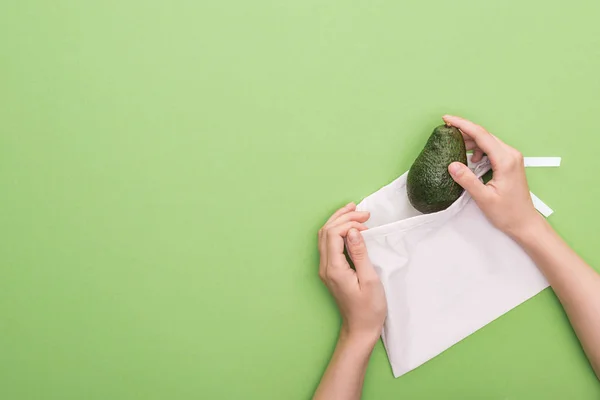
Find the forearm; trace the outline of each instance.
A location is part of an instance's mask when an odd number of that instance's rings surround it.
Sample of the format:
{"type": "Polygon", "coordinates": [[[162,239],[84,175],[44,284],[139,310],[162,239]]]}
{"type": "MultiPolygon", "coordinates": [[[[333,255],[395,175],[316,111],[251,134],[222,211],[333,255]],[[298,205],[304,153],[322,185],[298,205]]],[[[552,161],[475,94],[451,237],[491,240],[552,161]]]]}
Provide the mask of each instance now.
{"type": "Polygon", "coordinates": [[[315,400],[356,400],[360,399],[367,366],[373,349],[379,337],[352,337],[342,330],[336,348],[325,373],[322,378],[313,398],[315,400]]]}
{"type": "Polygon", "coordinates": [[[596,374],[600,379],[600,275],[584,262],[554,231],[545,220],[539,219],[529,231],[515,237],[546,277],[563,306],[589,360],[596,374]]]}

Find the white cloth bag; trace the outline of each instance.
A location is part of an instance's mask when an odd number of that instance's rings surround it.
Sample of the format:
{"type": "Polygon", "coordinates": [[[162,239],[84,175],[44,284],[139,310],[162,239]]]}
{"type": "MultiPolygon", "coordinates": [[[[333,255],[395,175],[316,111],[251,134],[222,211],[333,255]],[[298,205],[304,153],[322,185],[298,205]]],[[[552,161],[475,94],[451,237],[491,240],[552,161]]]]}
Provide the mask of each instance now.
{"type": "MultiPolygon", "coordinates": [[[[399,377],[426,362],[474,332],[546,288],[548,283],[529,257],[514,241],[491,225],[473,200],[466,192],[446,210],[437,213],[422,215],[411,206],[406,197],[406,174],[364,199],[356,208],[370,211],[371,217],[366,224],[370,229],[363,233],[370,257],[385,289],[388,311],[382,337],[395,378],[399,377]]],[[[469,166],[479,178],[490,169],[489,161],[485,158],[475,165],[469,161],[469,166]]]]}

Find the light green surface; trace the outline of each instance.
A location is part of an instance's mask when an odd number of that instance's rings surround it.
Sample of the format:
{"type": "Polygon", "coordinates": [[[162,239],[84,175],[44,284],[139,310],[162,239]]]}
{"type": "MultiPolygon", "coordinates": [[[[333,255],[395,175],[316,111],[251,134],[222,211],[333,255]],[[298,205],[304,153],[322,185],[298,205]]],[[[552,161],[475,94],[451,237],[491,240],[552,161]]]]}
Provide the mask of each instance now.
{"type": "MultiPolygon", "coordinates": [[[[599,267],[597,200],[600,196],[598,116],[600,112],[600,4],[597,0],[561,2],[523,1],[279,1],[3,0],[0,5],[0,399],[307,399],[315,388],[334,346],[339,320],[334,303],[317,277],[316,231],[331,211],[350,200],[359,200],[405,171],[444,112],[473,118],[530,156],[563,156],[562,168],[529,171],[532,190],[557,211],[550,221],[589,262],[599,267]]],[[[366,377],[364,399],[598,399],[600,388],[554,295],[549,289],[406,376],[394,380],[382,344],[377,346],[366,377]]]]}

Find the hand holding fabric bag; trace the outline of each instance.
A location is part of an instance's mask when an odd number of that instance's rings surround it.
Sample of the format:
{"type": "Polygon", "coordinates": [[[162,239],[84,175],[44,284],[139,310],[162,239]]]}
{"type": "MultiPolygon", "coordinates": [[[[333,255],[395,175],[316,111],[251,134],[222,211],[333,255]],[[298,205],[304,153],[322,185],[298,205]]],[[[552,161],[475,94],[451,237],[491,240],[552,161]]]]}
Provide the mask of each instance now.
{"type": "Polygon", "coordinates": [[[367,229],[363,223],[369,218],[369,212],[357,212],[355,203],[350,203],[336,212],[332,216],[318,233],[318,243],[320,255],[319,275],[335,299],[343,319],[339,340],[332,358],[315,395],[315,399],[359,399],[369,357],[381,333],[387,310],[383,287],[369,259],[366,247],[360,232],[367,229]],[[350,255],[356,270],[351,268],[344,253],[344,238],[350,255]]]}

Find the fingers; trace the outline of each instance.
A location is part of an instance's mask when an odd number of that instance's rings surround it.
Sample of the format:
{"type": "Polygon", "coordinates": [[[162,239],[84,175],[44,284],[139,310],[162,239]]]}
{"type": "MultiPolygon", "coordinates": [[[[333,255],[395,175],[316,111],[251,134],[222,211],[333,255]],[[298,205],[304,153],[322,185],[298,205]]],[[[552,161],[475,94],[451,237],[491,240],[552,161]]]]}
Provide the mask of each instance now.
{"type": "Polygon", "coordinates": [[[322,279],[325,277],[327,266],[331,261],[332,256],[336,263],[348,266],[343,253],[344,246],[342,237],[340,237],[340,232],[345,235],[348,230],[344,231],[344,226],[350,222],[354,222],[357,229],[364,230],[368,228],[361,223],[368,220],[370,213],[365,211],[354,211],[356,207],[355,203],[350,203],[335,212],[328,220],[324,226],[318,231],[318,246],[320,257],[319,273],[322,279]],[[331,248],[335,250],[330,254],[328,243],[331,243],[331,248]],[[341,255],[341,258],[335,254],[341,255]]]}
{"type": "Polygon", "coordinates": [[[326,228],[331,228],[342,224],[351,221],[355,221],[363,223],[367,221],[370,216],[370,212],[366,211],[352,211],[342,215],[336,219],[326,224],[326,228]]]}
{"type": "Polygon", "coordinates": [[[362,236],[358,230],[353,228],[348,231],[347,240],[347,246],[348,252],[354,264],[359,282],[367,282],[374,279],[379,279],[368,256],[367,249],[362,236]]]}
{"type": "Polygon", "coordinates": [[[465,145],[467,150],[473,150],[478,147],[474,140],[470,139],[465,139],[463,135],[464,142],[465,140],[465,145]]]}
{"type": "Polygon", "coordinates": [[[326,225],[332,221],[336,220],[338,218],[342,215],[348,212],[353,211],[356,209],[356,205],[352,202],[336,211],[327,221],[325,225],[326,225]]]}
{"type": "Polygon", "coordinates": [[[341,216],[356,209],[356,205],[352,202],[348,203],[348,204],[334,212],[331,217],[327,220],[325,224],[318,232],[318,247],[320,254],[320,265],[322,266],[326,263],[327,259],[326,248],[326,239],[324,235],[329,224],[334,221],[341,216]]]}
{"type": "Polygon", "coordinates": [[[473,151],[473,155],[471,159],[472,163],[476,163],[482,160],[484,153],[481,149],[477,148],[476,147],[473,151]]]}
{"type": "Polygon", "coordinates": [[[467,150],[471,150],[473,151],[473,155],[471,161],[475,163],[481,161],[485,152],[479,148],[473,139],[463,133],[463,138],[465,143],[466,149],[467,150]]]}
{"type": "Polygon", "coordinates": [[[350,221],[328,229],[325,235],[326,236],[327,268],[349,268],[349,267],[344,254],[344,239],[347,235],[350,229],[355,229],[359,231],[363,231],[368,229],[366,226],[359,222],[355,221],[350,221]]]}
{"type": "Polygon", "coordinates": [[[482,127],[472,122],[459,117],[447,115],[443,117],[444,122],[461,130],[465,136],[466,140],[472,139],[476,143],[477,147],[484,151],[486,153],[492,158],[497,155],[499,156],[502,149],[501,144],[497,139],[490,134],[482,127]]]}
{"type": "Polygon", "coordinates": [[[355,204],[351,203],[346,206],[336,211],[324,226],[318,231],[318,246],[321,257],[321,264],[326,260],[326,244],[327,240],[325,233],[330,229],[336,226],[338,226],[350,221],[365,222],[369,219],[370,215],[369,211],[350,211],[356,208],[355,204]]]}
{"type": "Polygon", "coordinates": [[[460,185],[474,198],[476,202],[485,201],[490,193],[490,189],[483,184],[467,166],[459,162],[453,162],[448,169],[450,174],[455,181],[460,185]]]}

